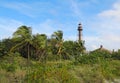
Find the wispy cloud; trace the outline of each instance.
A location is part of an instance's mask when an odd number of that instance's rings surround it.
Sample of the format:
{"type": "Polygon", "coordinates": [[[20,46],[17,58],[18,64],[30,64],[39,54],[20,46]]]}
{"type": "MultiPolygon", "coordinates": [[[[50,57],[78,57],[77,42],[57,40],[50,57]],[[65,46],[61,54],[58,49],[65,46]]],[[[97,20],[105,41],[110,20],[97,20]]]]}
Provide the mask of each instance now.
{"type": "Polygon", "coordinates": [[[95,31],[93,32],[99,33],[95,36],[96,35],[92,36],[86,36],[86,38],[85,39],[89,50],[94,49],[96,47],[100,47],[98,46],[102,44],[105,48],[111,49],[109,50],[115,49],[119,49],[120,47],[120,35],[119,30],[120,32],[120,26],[119,28],[120,24],[120,2],[117,2],[113,4],[111,8],[112,9],[105,10],[101,12],[95,17],[97,20],[96,22],[91,22],[92,26],[89,27],[93,27],[91,29],[95,31]]]}
{"type": "Polygon", "coordinates": [[[34,18],[34,17],[38,17],[39,15],[43,15],[43,13],[46,14],[44,13],[48,13],[54,10],[51,10],[53,5],[47,2],[31,2],[27,3],[21,2],[4,2],[0,4],[0,6],[15,10],[16,11],[24,15],[34,18]],[[47,10],[50,9],[49,11],[44,11],[47,10]]]}
{"type": "MultiPolygon", "coordinates": [[[[93,7],[92,4],[94,5],[99,3],[99,1],[97,0],[81,0],[83,1],[75,0],[69,0],[71,10],[73,14],[74,17],[75,15],[78,19],[82,20],[80,19],[84,20],[83,17],[84,19],[85,15],[88,15],[84,12],[89,9],[89,10],[93,10],[88,8],[91,7],[93,7]]],[[[91,12],[90,11],[90,13],[91,13],[91,12]]]]}
{"type": "Polygon", "coordinates": [[[71,39],[71,38],[75,40],[74,36],[75,35],[71,34],[73,30],[71,29],[73,28],[72,24],[66,24],[68,23],[64,24],[59,22],[55,20],[49,19],[46,20],[42,22],[37,24],[33,24],[32,26],[33,28],[33,32],[34,34],[38,33],[42,33],[45,34],[50,37],[52,35],[50,34],[54,34],[52,33],[59,30],[62,30],[64,34],[64,38],[67,39],[71,39]]]}
{"type": "Polygon", "coordinates": [[[79,16],[81,12],[80,13],[79,5],[76,0],[70,0],[71,4],[71,8],[74,14],[78,15],[79,16]]]}
{"type": "Polygon", "coordinates": [[[97,4],[101,1],[97,0],[90,0],[91,3],[93,3],[97,4]]]}
{"type": "Polygon", "coordinates": [[[38,33],[47,34],[49,36],[57,29],[53,26],[54,22],[52,20],[48,19],[43,22],[36,24],[33,25],[34,28],[33,29],[34,34],[38,33]]]}
{"type": "Polygon", "coordinates": [[[5,19],[1,18],[0,19],[0,35],[1,33],[0,37],[1,39],[11,37],[13,32],[15,32],[19,26],[23,25],[23,23],[15,20],[13,19],[7,19],[3,18],[5,19]]]}
{"type": "Polygon", "coordinates": [[[42,34],[46,34],[49,38],[53,33],[54,32],[58,30],[62,30],[64,34],[64,38],[67,40],[76,40],[76,36],[75,34],[77,33],[71,34],[73,30],[73,28],[72,24],[63,24],[55,20],[49,19],[42,21],[44,22],[30,24],[28,23],[27,25],[26,24],[21,22],[22,21],[13,20],[15,19],[0,18],[0,32],[1,36],[0,34],[0,39],[11,37],[12,37],[12,35],[17,29],[19,27],[23,25],[25,25],[27,26],[28,24],[28,26],[32,27],[33,34],[39,33],[42,34]]]}
{"type": "Polygon", "coordinates": [[[70,2],[70,7],[74,17],[76,17],[80,19],[81,19],[83,15],[82,8],[87,7],[89,5],[89,1],[80,2],[77,0],[72,0],[68,1],[70,2]]]}
{"type": "Polygon", "coordinates": [[[120,22],[120,2],[116,2],[115,4],[114,2],[112,9],[106,10],[100,13],[99,16],[111,19],[119,20],[120,22]]]}

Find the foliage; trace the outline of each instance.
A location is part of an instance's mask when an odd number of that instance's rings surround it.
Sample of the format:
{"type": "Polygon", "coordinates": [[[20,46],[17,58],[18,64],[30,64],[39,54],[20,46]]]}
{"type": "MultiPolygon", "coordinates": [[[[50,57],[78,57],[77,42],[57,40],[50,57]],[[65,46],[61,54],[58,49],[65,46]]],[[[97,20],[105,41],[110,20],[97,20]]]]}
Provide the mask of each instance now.
{"type": "Polygon", "coordinates": [[[6,55],[14,45],[14,42],[9,38],[5,38],[7,39],[2,39],[4,40],[0,41],[0,56],[6,55]]]}
{"type": "Polygon", "coordinates": [[[60,83],[58,82],[63,83],[76,83],[77,81],[77,79],[73,78],[75,77],[71,75],[73,74],[70,74],[66,67],[67,66],[61,66],[63,67],[59,68],[59,64],[54,64],[56,65],[49,65],[51,66],[48,65],[44,66],[46,65],[37,66],[39,65],[35,66],[36,69],[27,75],[26,76],[25,82],[26,81],[30,80],[29,81],[29,83],[37,83],[35,82],[44,83],[57,83],[55,82],[60,83]]]}
{"type": "Polygon", "coordinates": [[[112,58],[118,60],[120,60],[120,50],[117,51],[119,52],[113,52],[112,54],[112,58]]]}
{"type": "Polygon", "coordinates": [[[80,42],[74,41],[65,41],[63,44],[63,48],[64,46],[62,55],[64,55],[64,58],[67,59],[71,59],[73,57],[76,59],[78,59],[79,55],[82,55],[80,54],[84,53],[85,47],[84,46],[84,42],[83,44],[81,40],[81,42],[79,41],[80,42]]]}
{"type": "Polygon", "coordinates": [[[51,50],[54,55],[60,55],[62,53],[63,43],[63,32],[59,30],[55,32],[51,35],[51,43],[50,41],[51,46],[51,50]]]}
{"type": "MultiPolygon", "coordinates": [[[[74,65],[73,61],[69,60],[62,60],[61,62],[57,61],[55,61],[39,62],[34,60],[30,60],[30,65],[31,66],[27,67],[27,59],[22,57],[17,53],[11,53],[13,54],[9,54],[9,56],[5,56],[1,59],[0,60],[1,61],[0,66],[0,76],[2,76],[1,80],[6,79],[6,81],[9,80],[9,81],[5,83],[7,83],[15,81],[26,83],[26,82],[33,83],[53,83],[61,83],[59,82],[66,83],[87,83],[85,82],[94,83],[104,83],[104,80],[106,80],[110,82],[116,82],[115,78],[116,79],[120,79],[120,61],[118,60],[114,60],[102,58],[99,57],[97,63],[88,62],[83,64],[83,62],[78,62],[79,64],[74,65]],[[10,67],[10,71],[9,69],[10,67]],[[15,67],[15,71],[14,69],[15,67]]],[[[86,61],[90,59],[85,57],[83,58],[86,58],[86,61]]]]}
{"type": "Polygon", "coordinates": [[[111,58],[111,52],[105,49],[98,49],[89,53],[98,57],[109,58],[111,58]]]}
{"type": "MultiPolygon", "coordinates": [[[[44,34],[35,34],[37,35],[33,35],[33,39],[32,42],[33,40],[33,45],[35,48],[33,52],[32,57],[40,61],[41,58],[44,58],[45,52],[46,54],[46,50],[47,36],[44,34]]],[[[33,50],[32,48],[31,52],[33,50]]]]}
{"type": "Polygon", "coordinates": [[[117,83],[116,78],[119,82],[120,76],[120,50],[117,51],[112,53],[110,51],[103,49],[98,49],[88,53],[85,52],[84,41],[64,41],[63,36],[63,32],[59,30],[55,32],[50,36],[52,37],[48,39],[46,34],[32,34],[32,29],[29,27],[25,26],[21,26],[13,33],[13,37],[11,38],[4,39],[0,41],[0,77],[1,75],[0,81],[1,83],[3,79],[5,83],[10,83],[8,82],[15,83],[13,82],[18,83],[18,82],[23,83],[103,83],[106,81],[111,82],[115,82],[117,83]]]}

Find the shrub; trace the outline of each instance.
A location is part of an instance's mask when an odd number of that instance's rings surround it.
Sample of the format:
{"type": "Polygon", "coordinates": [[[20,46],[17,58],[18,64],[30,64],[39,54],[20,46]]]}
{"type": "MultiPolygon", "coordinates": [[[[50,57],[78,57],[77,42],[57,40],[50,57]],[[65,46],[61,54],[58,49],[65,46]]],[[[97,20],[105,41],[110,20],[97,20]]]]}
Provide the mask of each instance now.
{"type": "Polygon", "coordinates": [[[64,65],[63,65],[60,67],[56,65],[61,65],[59,64],[48,64],[50,65],[44,64],[46,65],[41,64],[40,66],[36,65],[35,68],[35,70],[31,71],[30,70],[30,74],[29,72],[25,77],[25,81],[24,79],[25,82],[34,83],[80,83],[76,81],[78,80],[75,78],[74,77],[72,74],[70,74],[68,67],[67,67],[64,65]]]}
{"type": "Polygon", "coordinates": [[[17,68],[15,64],[10,64],[7,68],[6,70],[9,72],[15,72],[17,68]]]}

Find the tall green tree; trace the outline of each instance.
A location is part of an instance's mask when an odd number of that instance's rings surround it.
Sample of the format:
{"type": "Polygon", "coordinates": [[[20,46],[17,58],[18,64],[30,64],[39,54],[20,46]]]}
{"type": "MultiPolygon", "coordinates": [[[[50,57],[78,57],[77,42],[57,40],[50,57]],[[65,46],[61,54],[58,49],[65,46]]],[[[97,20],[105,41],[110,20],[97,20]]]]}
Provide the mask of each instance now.
{"type": "Polygon", "coordinates": [[[56,47],[57,53],[58,55],[61,54],[62,50],[63,42],[63,32],[59,30],[55,32],[52,34],[52,40],[54,40],[55,46],[53,47],[56,47]]]}
{"type": "Polygon", "coordinates": [[[64,41],[63,46],[64,47],[62,55],[64,55],[64,59],[70,59],[70,57],[74,56],[76,50],[74,49],[75,45],[74,47],[74,41],[69,41],[71,40],[67,41],[64,41]]]}
{"type": "Polygon", "coordinates": [[[12,47],[10,51],[11,52],[15,51],[16,50],[20,50],[18,49],[24,50],[25,54],[27,54],[27,56],[25,55],[23,55],[29,59],[30,55],[30,46],[32,46],[33,45],[32,40],[32,31],[30,27],[25,26],[21,26],[17,29],[18,30],[13,33],[13,38],[11,39],[15,42],[16,42],[15,46],[12,47]]]}
{"type": "Polygon", "coordinates": [[[9,38],[7,38],[0,41],[0,56],[4,56],[5,55],[9,52],[11,48],[14,44],[12,40],[9,38]]]}
{"type": "Polygon", "coordinates": [[[80,42],[76,41],[64,41],[63,46],[64,47],[63,52],[65,54],[63,54],[65,58],[74,58],[72,57],[78,58],[78,56],[82,54],[82,52],[83,54],[85,50],[84,43],[85,42],[82,42],[78,41],[80,42]]]}
{"type": "Polygon", "coordinates": [[[45,57],[46,56],[44,56],[46,52],[46,48],[47,36],[44,34],[37,34],[33,36],[33,44],[35,48],[35,50],[34,57],[40,60],[41,59],[45,57]]]}

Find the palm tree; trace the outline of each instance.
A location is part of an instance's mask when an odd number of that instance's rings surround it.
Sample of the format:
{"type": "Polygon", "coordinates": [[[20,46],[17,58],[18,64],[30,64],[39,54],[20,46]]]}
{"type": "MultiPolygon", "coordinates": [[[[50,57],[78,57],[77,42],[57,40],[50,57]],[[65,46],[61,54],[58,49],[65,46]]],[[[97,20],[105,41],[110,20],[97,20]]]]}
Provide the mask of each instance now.
{"type": "MultiPolygon", "coordinates": [[[[16,42],[15,46],[12,47],[10,51],[11,52],[12,52],[23,47],[27,49],[27,57],[29,61],[30,53],[30,47],[32,44],[32,31],[30,27],[24,26],[20,26],[17,30],[17,31],[13,33],[13,38],[12,39],[16,42]]],[[[25,49],[24,48],[24,50],[25,50],[25,49]]]]}
{"type": "Polygon", "coordinates": [[[63,32],[59,30],[57,31],[52,34],[52,38],[57,40],[56,45],[57,49],[58,47],[57,55],[61,54],[63,43],[63,32]]]}
{"type": "MultiPolygon", "coordinates": [[[[57,48],[53,51],[56,51],[56,54],[59,55],[60,60],[60,64],[61,62],[61,58],[62,54],[61,56],[63,45],[63,32],[59,30],[55,32],[52,34],[52,39],[54,40],[55,44],[55,46],[53,47],[57,48]]],[[[59,65],[62,66],[61,64],[59,65]]]]}
{"type": "MultiPolygon", "coordinates": [[[[32,31],[30,27],[25,26],[21,26],[17,29],[18,30],[13,33],[13,38],[12,38],[15,42],[15,46],[12,47],[10,51],[11,52],[15,51],[16,50],[20,49],[20,51],[24,51],[25,53],[26,54],[27,54],[28,61],[27,66],[28,64],[28,75],[29,73],[29,64],[30,54],[31,50],[30,52],[30,47],[33,46],[32,39],[32,31]]],[[[26,55],[25,54],[25,56],[26,56],[26,55]]]]}
{"type": "Polygon", "coordinates": [[[35,53],[35,57],[39,59],[40,61],[40,59],[46,57],[44,56],[46,51],[46,46],[47,36],[44,34],[37,34],[33,36],[33,41],[35,49],[36,47],[35,53]]]}

